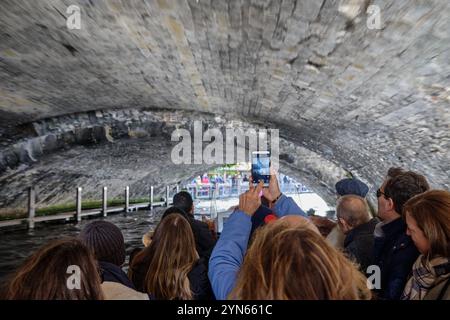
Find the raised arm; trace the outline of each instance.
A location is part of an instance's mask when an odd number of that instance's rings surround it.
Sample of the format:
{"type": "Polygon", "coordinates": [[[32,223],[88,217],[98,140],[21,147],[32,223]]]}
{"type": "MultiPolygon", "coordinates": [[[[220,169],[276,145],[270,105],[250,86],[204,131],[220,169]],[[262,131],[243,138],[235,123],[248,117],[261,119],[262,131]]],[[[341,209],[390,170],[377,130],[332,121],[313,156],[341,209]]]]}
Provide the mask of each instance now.
{"type": "Polygon", "coordinates": [[[247,248],[251,226],[251,217],[240,210],[233,213],[225,224],[219,239],[211,255],[209,263],[209,270],[208,274],[216,299],[221,300],[227,299],[228,295],[234,288],[238,272],[242,263],[247,248]]]}
{"type": "Polygon", "coordinates": [[[263,189],[263,194],[265,198],[273,203],[275,200],[275,203],[272,209],[274,210],[278,217],[282,217],[286,215],[300,215],[306,217],[306,213],[301,209],[299,207],[292,198],[282,194],[279,187],[277,178],[275,173],[272,169],[268,188],[263,189]]]}
{"type": "Polygon", "coordinates": [[[252,224],[251,217],[261,204],[259,195],[263,186],[261,182],[255,189],[250,180],[250,190],[240,196],[239,203],[239,209],[231,215],[224,227],[221,235],[212,253],[209,263],[209,277],[213,291],[217,300],[226,300],[235,286],[239,269],[242,264],[247,247],[252,224]]]}
{"type": "Polygon", "coordinates": [[[299,207],[291,197],[287,197],[286,195],[281,194],[280,198],[275,202],[273,209],[275,213],[276,213],[278,217],[282,217],[286,215],[300,215],[306,217],[307,217],[306,213],[299,207]]]}

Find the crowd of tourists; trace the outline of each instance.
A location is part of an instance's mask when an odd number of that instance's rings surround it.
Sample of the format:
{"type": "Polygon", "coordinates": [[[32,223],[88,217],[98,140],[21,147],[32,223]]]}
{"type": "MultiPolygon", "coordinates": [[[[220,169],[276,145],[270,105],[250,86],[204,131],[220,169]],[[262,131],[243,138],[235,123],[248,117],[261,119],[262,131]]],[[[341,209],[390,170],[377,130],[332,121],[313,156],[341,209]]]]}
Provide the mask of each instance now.
{"type": "Polygon", "coordinates": [[[127,259],[123,234],[117,226],[105,220],[97,220],[86,225],[76,237],[51,241],[35,252],[11,275],[2,293],[5,299],[89,299],[180,300],[269,299],[318,300],[322,299],[381,300],[450,300],[450,192],[445,190],[433,190],[424,175],[398,168],[391,168],[376,192],[377,210],[369,202],[369,188],[361,180],[345,179],[337,182],[336,222],[323,218],[307,215],[293,199],[281,193],[276,174],[272,173],[268,188],[261,183],[254,186],[249,176],[249,190],[240,195],[238,204],[226,222],[220,235],[215,232],[213,224],[195,219],[193,200],[188,192],[182,191],[174,196],[173,205],[164,212],[159,223],[154,230],[143,235],[142,247],[134,249],[128,257],[128,270],[123,268],[127,259]]]}

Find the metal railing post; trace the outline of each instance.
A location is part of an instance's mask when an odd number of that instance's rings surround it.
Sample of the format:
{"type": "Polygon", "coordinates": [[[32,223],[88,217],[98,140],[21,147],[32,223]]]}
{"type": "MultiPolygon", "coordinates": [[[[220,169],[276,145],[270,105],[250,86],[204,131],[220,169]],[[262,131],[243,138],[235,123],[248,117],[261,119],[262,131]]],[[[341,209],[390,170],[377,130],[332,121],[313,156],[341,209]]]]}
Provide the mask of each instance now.
{"type": "Polygon", "coordinates": [[[28,227],[31,229],[35,228],[34,227],[35,207],[35,189],[32,187],[30,187],[28,191],[29,198],[28,199],[28,227]]]}
{"type": "Polygon", "coordinates": [[[103,193],[102,208],[103,216],[106,217],[107,215],[107,187],[105,187],[107,186],[103,187],[103,193]]]}
{"type": "Polygon", "coordinates": [[[79,222],[81,221],[82,202],[82,188],[80,187],[77,188],[76,197],[76,221],[79,222]]]}
{"type": "Polygon", "coordinates": [[[153,207],[154,199],[154,188],[152,185],[150,188],[150,209],[154,208],[153,207]]]}
{"type": "Polygon", "coordinates": [[[128,212],[129,210],[129,186],[126,186],[125,191],[125,212],[128,212]]]}
{"type": "Polygon", "coordinates": [[[166,186],[166,207],[169,207],[169,200],[170,190],[169,186],[166,186]]]}

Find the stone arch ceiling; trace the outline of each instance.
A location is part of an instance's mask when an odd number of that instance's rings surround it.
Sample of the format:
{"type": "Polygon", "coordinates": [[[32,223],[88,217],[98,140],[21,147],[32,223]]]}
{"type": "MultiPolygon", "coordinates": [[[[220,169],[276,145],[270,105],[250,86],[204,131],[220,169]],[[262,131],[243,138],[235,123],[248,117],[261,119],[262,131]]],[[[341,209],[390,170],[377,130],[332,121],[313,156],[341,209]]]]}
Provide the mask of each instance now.
{"type": "MultiPolygon", "coordinates": [[[[245,0],[149,0],[141,1],[97,0],[45,1],[1,0],[0,5],[0,166],[0,202],[5,206],[11,197],[6,188],[20,190],[24,177],[40,180],[43,174],[34,176],[31,172],[43,170],[47,162],[47,174],[65,176],[61,171],[52,172],[76,155],[87,151],[77,144],[87,129],[90,136],[101,135],[96,153],[109,148],[108,129],[118,135],[127,131],[127,138],[136,138],[133,129],[155,137],[155,128],[168,128],[166,119],[171,113],[209,121],[238,121],[279,129],[282,140],[282,162],[289,173],[307,180],[332,202],[333,183],[340,177],[351,174],[361,178],[374,188],[379,184],[389,166],[398,165],[424,173],[435,187],[450,188],[450,2],[438,0],[417,1],[245,0]],[[382,28],[378,31],[367,28],[365,10],[371,3],[380,6],[382,28]],[[81,30],[66,29],[67,6],[77,4],[81,9],[81,30]],[[57,144],[64,139],[64,146],[57,144]]],[[[130,144],[124,142],[123,151],[140,139],[130,144]]]]}

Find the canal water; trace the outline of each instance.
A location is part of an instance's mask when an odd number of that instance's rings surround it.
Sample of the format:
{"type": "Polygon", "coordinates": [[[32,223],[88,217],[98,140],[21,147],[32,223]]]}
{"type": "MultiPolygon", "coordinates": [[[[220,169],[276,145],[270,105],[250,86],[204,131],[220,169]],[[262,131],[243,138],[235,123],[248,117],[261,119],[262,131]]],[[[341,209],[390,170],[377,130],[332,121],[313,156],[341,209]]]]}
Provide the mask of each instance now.
{"type": "Polygon", "coordinates": [[[165,208],[154,208],[153,211],[139,211],[137,212],[113,214],[105,218],[101,218],[97,217],[89,219],[84,219],[78,224],[71,222],[66,223],[56,222],[43,222],[36,224],[35,230],[0,230],[0,287],[7,281],[9,275],[31,254],[37,249],[52,239],[60,238],[66,236],[77,236],[85,225],[95,220],[104,219],[113,223],[121,229],[125,239],[127,258],[126,264],[124,270],[128,268],[128,258],[131,251],[137,247],[143,247],[142,241],[142,237],[146,232],[155,228],[160,219],[165,208]]]}

